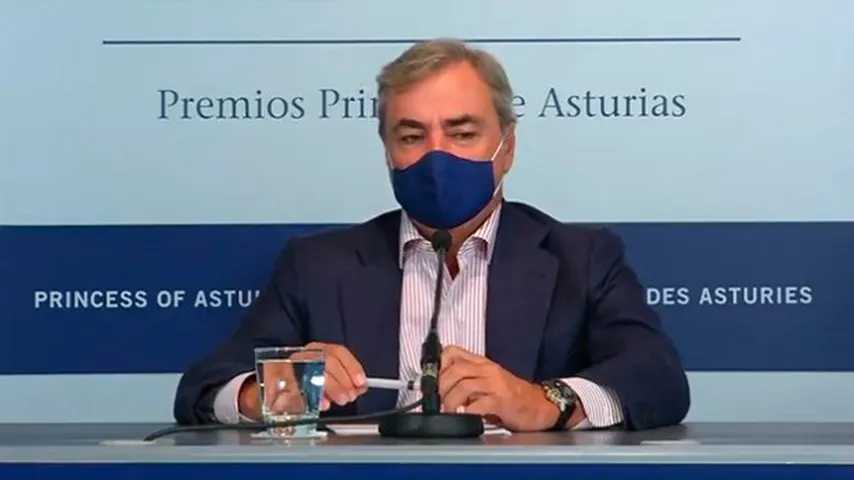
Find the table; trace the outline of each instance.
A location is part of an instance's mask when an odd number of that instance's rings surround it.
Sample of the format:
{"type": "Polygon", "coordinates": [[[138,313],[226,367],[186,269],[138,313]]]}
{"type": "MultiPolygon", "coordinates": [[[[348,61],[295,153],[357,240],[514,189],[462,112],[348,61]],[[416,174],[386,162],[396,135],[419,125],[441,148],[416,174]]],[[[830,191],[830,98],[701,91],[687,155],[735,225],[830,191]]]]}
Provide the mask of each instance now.
{"type": "Polygon", "coordinates": [[[781,478],[854,478],[854,423],[692,423],[641,432],[628,432],[617,430],[499,435],[466,440],[401,440],[367,436],[330,436],[323,440],[285,443],[253,438],[250,432],[231,431],[186,433],[164,438],[150,445],[125,444],[120,440],[137,439],[167,424],[0,424],[0,478],[173,478],[177,476],[236,479],[254,475],[274,475],[278,478],[353,478],[450,479],[454,478],[527,479],[554,478],[781,478]]]}

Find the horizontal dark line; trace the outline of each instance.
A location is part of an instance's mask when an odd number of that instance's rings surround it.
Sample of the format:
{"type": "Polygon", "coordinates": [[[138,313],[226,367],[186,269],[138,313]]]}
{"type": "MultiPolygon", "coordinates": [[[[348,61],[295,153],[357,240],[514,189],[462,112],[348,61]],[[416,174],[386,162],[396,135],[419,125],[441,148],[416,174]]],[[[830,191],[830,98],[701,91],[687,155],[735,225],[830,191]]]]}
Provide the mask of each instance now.
{"type": "MultiPolygon", "coordinates": [[[[0,234],[13,230],[88,229],[126,229],[149,228],[305,228],[338,228],[358,225],[360,222],[292,222],[264,223],[250,222],[246,223],[236,222],[229,223],[116,223],[94,224],[39,224],[35,225],[19,224],[0,224],[0,234]]],[[[569,225],[596,227],[666,227],[671,228],[694,227],[747,227],[756,226],[781,227],[794,226],[815,227],[842,226],[854,229],[854,220],[787,220],[711,221],[690,220],[686,221],[603,221],[599,222],[589,221],[560,222],[569,225]]]]}
{"type": "MultiPolygon", "coordinates": [[[[388,38],[386,39],[182,39],[156,39],[150,40],[128,39],[102,40],[102,44],[108,46],[172,46],[195,45],[374,45],[397,44],[413,44],[426,39],[402,39],[388,38]]],[[[740,42],[742,37],[721,37],[588,37],[566,38],[482,38],[464,39],[466,43],[495,44],[558,44],[581,43],[725,43],[740,42]]]]}

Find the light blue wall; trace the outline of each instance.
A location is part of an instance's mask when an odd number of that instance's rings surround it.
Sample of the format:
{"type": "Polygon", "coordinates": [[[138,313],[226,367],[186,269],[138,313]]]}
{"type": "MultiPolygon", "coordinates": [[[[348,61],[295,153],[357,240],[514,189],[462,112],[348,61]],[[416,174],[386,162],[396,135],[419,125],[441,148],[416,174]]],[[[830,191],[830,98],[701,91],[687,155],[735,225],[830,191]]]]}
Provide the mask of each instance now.
{"type": "Polygon", "coordinates": [[[234,4],[202,2],[17,2],[5,8],[0,24],[0,89],[4,114],[0,118],[0,224],[50,224],[358,222],[394,206],[374,119],[343,119],[343,101],[323,115],[322,89],[335,89],[343,95],[372,97],[377,70],[408,45],[104,46],[104,39],[399,39],[444,36],[487,38],[739,37],[739,43],[483,43],[503,61],[517,93],[527,100],[519,126],[516,164],[507,181],[508,196],[526,200],[567,221],[801,221],[854,219],[852,125],[854,121],[854,57],[850,37],[854,3],[829,0],[806,2],[608,2],[554,1],[537,3],[433,1],[414,23],[410,6],[399,2],[293,1],[234,4]],[[191,98],[230,96],[304,98],[305,117],[292,120],[180,120],[180,110],[160,120],[160,91],[167,88],[191,98]],[[539,118],[552,87],[563,103],[571,95],[646,96],[684,97],[685,115],[665,118],[558,118],[553,108],[539,118]]]}

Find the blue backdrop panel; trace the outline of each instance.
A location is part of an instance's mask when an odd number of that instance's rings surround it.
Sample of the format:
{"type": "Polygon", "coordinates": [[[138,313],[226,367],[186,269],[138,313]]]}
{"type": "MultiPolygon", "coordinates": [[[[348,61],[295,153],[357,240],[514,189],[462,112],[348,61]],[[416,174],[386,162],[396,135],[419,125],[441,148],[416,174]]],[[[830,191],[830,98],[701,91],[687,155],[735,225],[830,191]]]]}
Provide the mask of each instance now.
{"type": "MultiPolygon", "coordinates": [[[[179,372],[232,332],[252,295],[266,283],[276,255],[288,239],[339,225],[281,225],[0,227],[0,271],[0,278],[9,279],[0,291],[0,374],[57,373],[179,372]],[[175,306],[175,291],[183,291],[183,300],[175,306]],[[106,306],[109,291],[113,296],[111,309],[106,306]]],[[[674,337],[689,370],[854,370],[854,356],[849,354],[854,336],[852,282],[854,278],[854,222],[831,223],[701,223],[621,224],[611,226],[626,242],[629,259],[648,288],[647,300],[661,312],[667,331],[674,337]]]]}

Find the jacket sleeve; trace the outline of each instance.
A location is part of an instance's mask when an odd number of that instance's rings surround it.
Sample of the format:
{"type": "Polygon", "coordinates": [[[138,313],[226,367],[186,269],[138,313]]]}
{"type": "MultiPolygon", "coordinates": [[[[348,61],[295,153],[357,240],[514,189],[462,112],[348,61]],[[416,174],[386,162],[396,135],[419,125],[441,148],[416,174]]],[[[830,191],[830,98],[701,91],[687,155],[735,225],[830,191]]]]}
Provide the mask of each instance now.
{"type": "Polygon", "coordinates": [[[271,280],[250,308],[237,329],[227,341],[202,360],[192,365],[182,376],[177,389],[174,406],[174,416],[179,424],[215,423],[213,404],[217,391],[230,380],[241,373],[254,370],[254,350],[255,346],[301,345],[305,344],[304,332],[305,316],[302,288],[298,272],[303,272],[298,265],[298,241],[290,241],[278,259],[271,280]]]}
{"type": "Polygon", "coordinates": [[[620,400],[626,427],[630,429],[644,429],[679,423],[687,413],[690,402],[688,383],[677,352],[672,342],[663,331],[657,314],[646,304],[644,291],[635,274],[625,262],[622,241],[605,229],[595,233],[589,261],[589,294],[588,349],[591,365],[577,375],[615,390],[620,400]]]}

